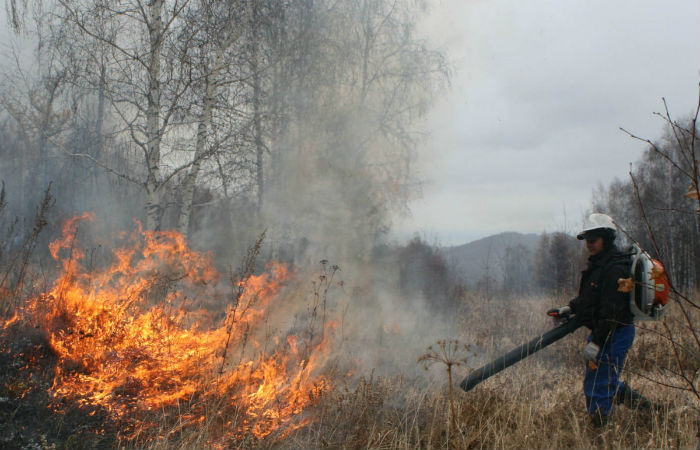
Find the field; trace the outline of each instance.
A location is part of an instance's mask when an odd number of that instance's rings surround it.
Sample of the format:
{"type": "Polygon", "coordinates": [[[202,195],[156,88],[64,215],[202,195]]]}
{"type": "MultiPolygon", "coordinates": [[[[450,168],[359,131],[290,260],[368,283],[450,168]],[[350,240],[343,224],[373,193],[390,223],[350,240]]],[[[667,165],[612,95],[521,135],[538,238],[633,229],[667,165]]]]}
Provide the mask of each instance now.
{"type": "MultiPolygon", "coordinates": [[[[241,273],[229,280],[214,271],[207,256],[189,250],[177,235],[138,232],[99,264],[70,239],[53,242],[51,249],[62,270],[52,282],[39,270],[29,270],[27,296],[19,299],[6,293],[0,340],[0,448],[142,448],[165,449],[211,448],[691,448],[697,433],[698,399],[687,390],[698,371],[698,358],[678,307],[672,307],[664,323],[641,323],[622,378],[661,407],[651,412],[617,407],[605,428],[592,427],[585,411],[582,389],[583,365],[580,355],[587,333],[582,329],[464,393],[457,385],[471,369],[553,327],[544,311],[563,302],[560,296],[501,297],[463,291],[450,314],[432,311],[422,299],[402,299],[393,292],[389,275],[340,269],[324,261],[313,277],[275,264],[259,274],[241,273]],[[677,354],[664,336],[671,336],[687,350],[677,354]],[[449,354],[440,358],[440,340],[449,354]]],[[[65,238],[76,236],[77,229],[67,226],[65,238]]]]}
{"type": "MultiPolygon", "coordinates": [[[[611,420],[605,428],[592,427],[585,411],[582,389],[583,365],[579,357],[587,332],[580,330],[573,335],[484,382],[468,393],[455,390],[456,433],[450,432],[450,408],[445,376],[427,385],[400,377],[365,378],[358,387],[348,392],[335,392],[326,398],[319,408],[317,423],[300,431],[280,445],[285,448],[562,448],[693,448],[696,432],[697,400],[685,392],[662,386],[648,379],[659,379],[652,368],[656,364],[672,364],[672,357],[654,332],[640,330],[622,379],[663,407],[659,411],[647,412],[632,410],[622,406],[615,409],[611,420]]],[[[532,298],[510,304],[511,311],[529,311],[511,334],[504,333],[486,346],[500,350],[525,340],[528,330],[547,329],[548,321],[537,314],[554,301],[547,298],[532,298]]],[[[488,323],[497,323],[501,306],[493,300],[491,305],[484,305],[485,315],[469,314],[464,321],[464,341],[477,343],[490,340],[488,323]]],[[[677,324],[678,313],[666,321],[677,324]]],[[[511,329],[506,318],[502,318],[505,330],[511,329]]]]}

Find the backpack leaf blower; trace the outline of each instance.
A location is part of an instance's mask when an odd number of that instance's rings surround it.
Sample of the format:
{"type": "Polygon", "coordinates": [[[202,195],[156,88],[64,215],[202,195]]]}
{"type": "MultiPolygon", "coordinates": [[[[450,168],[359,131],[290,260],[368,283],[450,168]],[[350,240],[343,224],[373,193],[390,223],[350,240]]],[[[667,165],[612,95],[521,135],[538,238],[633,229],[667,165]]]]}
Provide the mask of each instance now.
{"type": "Polygon", "coordinates": [[[476,370],[469,375],[461,382],[460,387],[465,391],[469,391],[479,383],[547,346],[555,342],[573,332],[582,325],[576,317],[560,316],[557,309],[552,309],[546,313],[552,317],[560,319],[563,323],[555,328],[510,351],[504,355],[494,360],[490,363],[476,370]]]}

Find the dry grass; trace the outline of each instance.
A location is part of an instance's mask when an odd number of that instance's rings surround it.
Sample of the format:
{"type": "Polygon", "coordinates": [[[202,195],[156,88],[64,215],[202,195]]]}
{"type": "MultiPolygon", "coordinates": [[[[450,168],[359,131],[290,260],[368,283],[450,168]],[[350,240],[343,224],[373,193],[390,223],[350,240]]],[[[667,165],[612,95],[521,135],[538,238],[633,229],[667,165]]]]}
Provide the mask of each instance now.
{"type": "MultiPolygon", "coordinates": [[[[687,392],[656,384],[653,379],[682,385],[681,379],[670,379],[668,374],[651,369],[650,360],[657,360],[659,364],[673,365],[671,351],[655,331],[640,329],[622,379],[664,408],[654,412],[635,411],[622,406],[616,408],[607,426],[599,429],[591,425],[585,410],[582,388],[583,364],[579,355],[588,330],[581,330],[526,360],[487,380],[468,393],[458,391],[456,398],[457,433],[451,433],[448,390],[444,379],[433,383],[402,377],[367,377],[352,388],[338,388],[328,394],[314,412],[315,422],[281,442],[259,443],[265,447],[298,448],[565,448],[691,448],[695,441],[697,417],[697,399],[687,392]]],[[[491,353],[498,353],[551,326],[543,315],[553,299],[532,298],[510,305],[509,311],[526,311],[514,322],[497,302],[476,304],[462,319],[465,332],[461,339],[491,353]]],[[[668,327],[681,337],[683,330],[677,311],[671,311],[667,320],[668,327]]],[[[656,323],[644,325],[654,330],[664,326],[656,323]]]]}
{"type": "Polygon", "coordinates": [[[553,379],[548,367],[541,364],[531,364],[518,373],[510,373],[486,383],[468,394],[462,394],[457,404],[457,435],[450,435],[447,394],[438,389],[416,389],[413,384],[399,378],[364,381],[355,391],[330,395],[318,410],[318,422],[276,446],[284,448],[579,448],[680,448],[691,446],[695,421],[672,406],[658,414],[645,415],[619,408],[611,424],[602,430],[592,428],[583,409],[583,396],[577,389],[580,385],[580,375],[572,370],[566,370],[553,379]]]}
{"type": "MultiPolygon", "coordinates": [[[[686,391],[660,385],[655,380],[683,386],[682,380],[658,369],[662,365],[673,367],[672,351],[658,333],[666,329],[662,323],[647,324],[638,332],[634,347],[629,356],[623,380],[664,408],[653,412],[631,410],[623,406],[616,407],[607,426],[599,429],[591,425],[585,410],[582,382],[584,369],[580,354],[588,331],[582,329],[535,355],[489,379],[467,393],[457,390],[455,394],[456,433],[451,422],[449,392],[444,368],[436,367],[422,377],[413,375],[377,376],[370,373],[353,381],[341,382],[326,393],[313,409],[304,413],[310,424],[287,435],[272,435],[262,441],[248,436],[226,442],[226,448],[271,448],[300,449],[315,448],[430,449],[465,448],[556,448],[560,449],[615,448],[653,449],[662,448],[691,448],[695,444],[698,399],[686,391]]],[[[546,298],[531,298],[505,305],[496,301],[487,303],[472,299],[471,306],[460,318],[461,330],[460,341],[471,344],[478,354],[472,355],[468,364],[476,368],[491,357],[553,326],[543,313],[557,301],[546,298]]],[[[213,409],[204,427],[152,445],[151,448],[209,448],[219,426],[213,409]]],[[[666,320],[667,328],[685,339],[683,323],[677,311],[672,310],[666,320]]],[[[454,368],[455,384],[468,372],[462,367],[454,368]]]]}
{"type": "MultiPolygon", "coordinates": [[[[283,429],[260,440],[251,435],[231,437],[236,424],[253,420],[226,398],[208,399],[206,404],[181,404],[163,411],[150,412],[156,429],[127,440],[117,434],[115,441],[125,448],[175,449],[224,447],[229,448],[372,448],[380,449],[437,448],[691,448],[697,438],[698,398],[688,391],[690,381],[698,389],[699,349],[688,329],[688,324],[700,324],[697,312],[689,321],[672,305],[664,323],[640,323],[634,346],[629,356],[623,380],[664,408],[654,412],[640,412],[621,407],[615,409],[611,420],[605,428],[592,427],[585,411],[582,383],[584,368],[580,354],[588,332],[583,329],[484,382],[468,393],[456,389],[452,409],[445,367],[436,364],[421,376],[409,371],[376,377],[373,371],[349,367],[356,376],[351,380],[338,374],[348,374],[348,361],[332,361],[327,365],[326,374],[333,382],[311,409],[304,411],[298,420],[307,420],[309,424],[289,433],[283,429]],[[193,408],[206,411],[205,421],[193,426],[185,426],[186,417],[193,408]]],[[[455,339],[472,349],[466,364],[474,368],[553,327],[544,312],[565,302],[561,299],[537,297],[513,300],[485,299],[473,296],[464,299],[462,311],[454,320],[460,333],[444,338],[455,339]]],[[[379,340],[361,343],[390,353],[407,336],[376,334],[379,340]]],[[[418,367],[419,356],[435,341],[426,341],[406,363],[418,367]]],[[[452,368],[454,388],[468,371],[460,366],[452,368]]],[[[315,291],[314,314],[319,303],[319,291],[315,291]]],[[[65,441],[63,448],[82,448],[65,441]]],[[[380,353],[375,361],[381,366],[382,358],[380,353]]],[[[366,304],[372,305],[368,292],[366,304]]]]}

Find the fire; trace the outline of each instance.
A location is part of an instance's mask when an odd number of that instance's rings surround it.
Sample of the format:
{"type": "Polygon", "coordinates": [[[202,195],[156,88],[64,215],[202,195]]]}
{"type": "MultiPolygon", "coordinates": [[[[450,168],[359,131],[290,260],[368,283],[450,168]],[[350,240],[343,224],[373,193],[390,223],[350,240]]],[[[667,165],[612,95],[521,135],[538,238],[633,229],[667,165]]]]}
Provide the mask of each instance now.
{"type": "Polygon", "coordinates": [[[218,402],[218,412],[233,411],[242,419],[228,421],[234,435],[252,434],[261,439],[276,431],[285,434],[307,423],[302,413],[315,403],[329,386],[329,379],[314,373],[328,355],[327,331],[318,336],[303,332],[291,333],[285,338],[258,340],[258,330],[280,299],[280,293],[292,277],[285,266],[272,263],[262,275],[251,275],[225,290],[223,278],[214,268],[209,255],[193,252],[177,232],[152,232],[137,228],[120,247],[111,250],[103,269],[88,267],[86,254],[75,241],[78,227],[93,217],[86,215],[68,221],[63,229],[63,237],[50,245],[50,251],[62,269],[51,290],[28,304],[25,312],[44,329],[53,350],[58,357],[52,391],[55,399],[68,398],[81,404],[104,407],[117,419],[143,420],[145,414],[189,404],[189,412],[180,414],[183,426],[205,422],[208,403],[218,402]]]}

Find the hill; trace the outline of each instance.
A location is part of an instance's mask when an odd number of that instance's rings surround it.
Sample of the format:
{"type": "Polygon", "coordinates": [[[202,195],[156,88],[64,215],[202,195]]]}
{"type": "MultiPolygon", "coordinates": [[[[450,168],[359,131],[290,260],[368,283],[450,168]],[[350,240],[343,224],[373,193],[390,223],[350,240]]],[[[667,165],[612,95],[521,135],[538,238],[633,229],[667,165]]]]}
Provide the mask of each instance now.
{"type": "Polygon", "coordinates": [[[538,234],[531,233],[527,234],[515,232],[505,232],[473,241],[464,245],[440,248],[449,265],[458,273],[467,284],[474,285],[488,276],[491,280],[502,281],[507,261],[506,256],[510,247],[512,256],[512,250],[522,245],[519,254],[522,261],[520,266],[527,274],[531,272],[533,255],[539,238],[538,234]]]}

